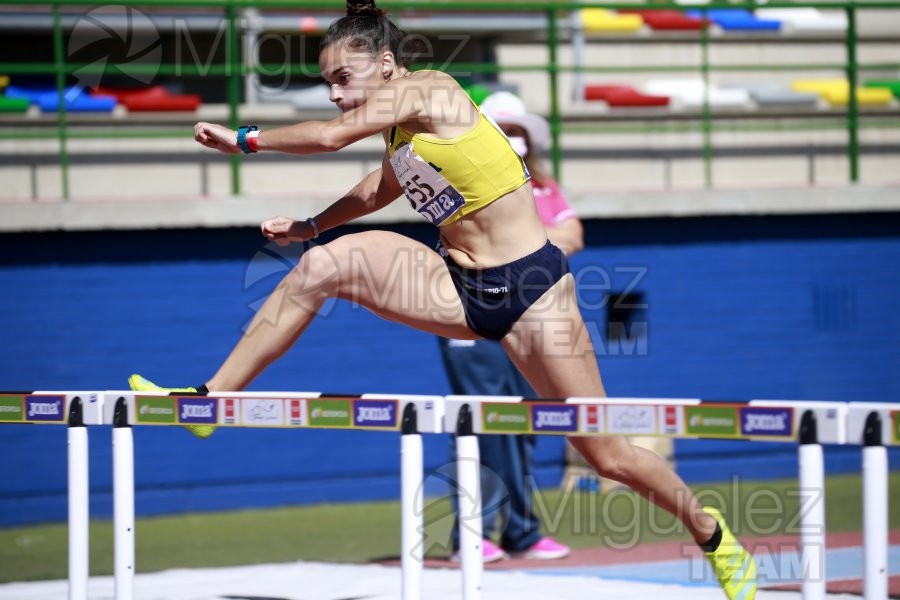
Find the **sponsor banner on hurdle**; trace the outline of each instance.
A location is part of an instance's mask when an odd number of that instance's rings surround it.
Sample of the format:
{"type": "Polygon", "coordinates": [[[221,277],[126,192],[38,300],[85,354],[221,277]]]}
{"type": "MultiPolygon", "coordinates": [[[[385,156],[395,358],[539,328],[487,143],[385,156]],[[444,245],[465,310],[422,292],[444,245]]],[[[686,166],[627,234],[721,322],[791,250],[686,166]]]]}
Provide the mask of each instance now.
{"type": "Polygon", "coordinates": [[[281,394],[271,393],[218,393],[214,396],[119,393],[109,392],[106,399],[106,417],[108,423],[112,423],[115,402],[123,398],[127,406],[129,423],[135,425],[213,425],[227,427],[260,428],[299,428],[397,431],[401,429],[404,410],[408,403],[416,406],[419,431],[435,432],[436,423],[441,426],[441,397],[367,394],[359,397],[323,396],[316,393],[281,394]]]}
{"type": "Polygon", "coordinates": [[[562,403],[548,403],[524,401],[517,403],[488,402],[481,405],[481,414],[480,433],[518,433],[573,434],[579,430],[579,407],[562,403]]]}
{"type": "Polygon", "coordinates": [[[769,439],[773,441],[796,440],[800,439],[802,420],[808,412],[815,420],[818,443],[843,444],[847,442],[847,423],[848,407],[847,403],[823,401],[755,400],[751,400],[743,410],[741,426],[742,433],[749,439],[762,440],[769,439]]]}
{"type": "Polygon", "coordinates": [[[0,423],[63,424],[67,424],[69,419],[69,410],[72,402],[77,398],[81,403],[83,424],[102,424],[102,392],[75,392],[37,391],[35,392],[0,392],[0,423]]]}
{"type": "Polygon", "coordinates": [[[796,438],[794,424],[794,407],[759,407],[749,406],[740,408],[741,435],[749,437],[778,437],[792,439],[796,438]]]}
{"type": "MultiPolygon", "coordinates": [[[[659,435],[677,436],[686,434],[687,424],[685,409],[686,405],[699,404],[699,400],[670,399],[664,400],[633,399],[627,398],[609,399],[573,398],[563,401],[533,400],[520,397],[474,396],[447,396],[446,401],[447,414],[444,426],[447,431],[455,431],[459,410],[467,404],[472,415],[472,425],[474,433],[538,434],[553,435],[659,435]]],[[[735,416],[734,427],[739,427],[735,416]]]]}
{"type": "Polygon", "coordinates": [[[710,405],[698,405],[685,408],[686,434],[694,437],[735,438],[739,437],[739,407],[735,405],[725,405],[714,404],[710,405]]]}
{"type": "Polygon", "coordinates": [[[519,397],[447,396],[446,431],[455,431],[460,408],[467,404],[472,415],[473,432],[519,434],[662,436],[720,439],[751,439],[761,441],[788,441],[798,439],[802,414],[809,410],[816,414],[820,437],[828,443],[840,443],[844,437],[843,418],[846,412],[841,403],[769,401],[754,401],[739,403],[703,402],[698,399],[592,398],[573,398],[562,401],[532,400],[519,397]]]}

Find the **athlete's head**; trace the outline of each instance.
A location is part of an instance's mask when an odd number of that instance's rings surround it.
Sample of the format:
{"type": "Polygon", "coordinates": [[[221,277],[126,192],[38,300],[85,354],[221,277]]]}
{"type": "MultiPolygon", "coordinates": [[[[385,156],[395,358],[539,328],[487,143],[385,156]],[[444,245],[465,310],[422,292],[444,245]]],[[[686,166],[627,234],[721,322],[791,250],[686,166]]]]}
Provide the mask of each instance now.
{"type": "Polygon", "coordinates": [[[364,104],[370,93],[394,77],[403,74],[414,57],[418,54],[419,40],[404,33],[391,22],[383,11],[376,7],[374,1],[360,0],[348,0],[347,5],[347,15],[332,24],[321,41],[319,60],[321,72],[331,91],[331,100],[344,112],[364,104]]]}

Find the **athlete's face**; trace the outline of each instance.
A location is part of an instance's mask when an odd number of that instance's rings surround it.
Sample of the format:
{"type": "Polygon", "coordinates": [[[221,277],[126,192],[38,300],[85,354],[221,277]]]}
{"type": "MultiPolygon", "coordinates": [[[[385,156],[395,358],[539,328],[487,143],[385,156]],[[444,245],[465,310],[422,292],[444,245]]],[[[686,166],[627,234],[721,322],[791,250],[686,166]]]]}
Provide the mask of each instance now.
{"type": "Polygon", "coordinates": [[[383,85],[393,72],[393,56],[388,52],[382,52],[377,55],[349,47],[346,43],[339,42],[327,47],[320,53],[319,62],[322,75],[330,89],[330,98],[342,112],[346,112],[365,103],[371,93],[383,85]]]}

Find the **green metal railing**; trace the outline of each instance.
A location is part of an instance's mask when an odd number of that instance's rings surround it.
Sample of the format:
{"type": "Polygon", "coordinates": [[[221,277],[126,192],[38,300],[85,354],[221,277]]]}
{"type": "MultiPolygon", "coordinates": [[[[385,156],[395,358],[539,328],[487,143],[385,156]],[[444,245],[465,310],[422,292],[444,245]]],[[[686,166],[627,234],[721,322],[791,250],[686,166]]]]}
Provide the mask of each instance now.
{"type": "MultiPolygon", "coordinates": [[[[847,133],[850,182],[859,182],[859,130],[868,126],[861,120],[855,91],[860,70],[900,70],[900,63],[859,64],[857,57],[857,11],[873,9],[900,9],[897,0],[860,0],[856,2],[768,2],[766,8],[808,7],[845,10],[849,26],[845,38],[846,62],[841,64],[786,64],[776,65],[742,64],[715,65],[710,62],[711,41],[707,26],[696,37],[702,53],[699,65],[576,66],[560,65],[558,60],[560,12],[588,8],[685,10],[684,6],[669,3],[641,5],[631,3],[534,0],[487,1],[384,1],[378,3],[396,13],[404,9],[467,12],[493,11],[530,12],[540,11],[546,14],[548,63],[510,66],[479,63],[453,63],[447,71],[477,74],[494,74],[502,72],[545,72],[549,79],[549,118],[553,140],[551,153],[554,175],[560,176],[562,154],[559,141],[561,133],[689,131],[702,133],[705,180],[707,187],[712,187],[713,133],[717,131],[779,131],[784,127],[753,124],[742,126],[715,124],[708,97],[704,99],[699,128],[692,124],[668,127],[603,125],[591,127],[563,124],[559,100],[559,74],[566,72],[604,73],[697,72],[707,83],[711,73],[722,71],[745,72],[807,70],[844,70],[851,90],[846,119],[811,123],[800,121],[791,126],[798,130],[842,127],[847,133]]],[[[259,64],[251,69],[241,57],[239,8],[276,9],[343,10],[344,2],[303,0],[116,0],[115,5],[135,7],[223,8],[228,25],[225,32],[225,63],[201,66],[193,65],[131,65],[132,72],[156,75],[203,75],[224,76],[227,81],[228,123],[233,128],[238,127],[242,78],[252,72],[261,73],[276,66],[285,74],[308,74],[319,70],[316,64],[275,65],[259,64]]],[[[63,199],[70,199],[68,140],[75,138],[131,138],[138,139],[188,137],[192,132],[172,129],[75,131],[70,129],[64,101],[66,76],[77,72],[81,74],[104,74],[106,66],[66,63],[61,9],[65,6],[84,6],[83,0],[0,0],[0,5],[51,6],[53,18],[54,63],[0,62],[0,74],[54,74],[59,101],[55,131],[46,132],[20,131],[15,128],[0,128],[0,139],[58,139],[63,199]]],[[[231,191],[237,196],[241,191],[241,158],[233,155],[230,159],[231,191]]],[[[703,9],[730,8],[756,8],[755,1],[741,3],[719,2],[697,7],[703,9]]],[[[877,126],[900,127],[900,120],[881,121],[877,126]]]]}

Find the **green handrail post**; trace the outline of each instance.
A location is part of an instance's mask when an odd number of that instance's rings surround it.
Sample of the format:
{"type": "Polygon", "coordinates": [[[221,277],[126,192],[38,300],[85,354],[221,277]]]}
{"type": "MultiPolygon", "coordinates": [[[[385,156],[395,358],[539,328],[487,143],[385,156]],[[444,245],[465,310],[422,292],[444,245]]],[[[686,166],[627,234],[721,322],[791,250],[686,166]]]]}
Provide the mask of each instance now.
{"type": "Polygon", "coordinates": [[[856,49],[857,37],[856,24],[856,10],[852,4],[848,4],[845,9],[847,13],[848,25],[846,40],[847,54],[847,65],[846,70],[849,89],[847,122],[848,138],[848,154],[850,169],[850,182],[859,183],[859,115],[857,97],[857,89],[858,67],[856,49]]]}
{"type": "Polygon", "coordinates": [[[65,66],[63,45],[64,41],[61,23],[60,7],[59,3],[53,3],[53,31],[54,45],[55,77],[58,99],[58,135],[60,158],[61,183],[63,200],[67,202],[70,198],[69,177],[69,159],[67,147],[67,118],[65,104],[65,66]]]}
{"type": "Polygon", "coordinates": [[[706,11],[702,11],[703,22],[701,28],[701,74],[703,85],[702,128],[703,139],[704,185],[706,189],[711,189],[713,185],[713,174],[712,163],[713,159],[712,144],[712,117],[709,94],[709,78],[710,74],[709,53],[709,21],[706,11]]]}
{"type": "Polygon", "coordinates": [[[560,135],[561,121],[559,109],[558,68],[558,27],[556,10],[550,8],[547,13],[548,19],[548,48],[549,52],[547,69],[550,81],[550,124],[552,140],[552,147],[551,151],[553,176],[557,181],[561,180],[561,160],[560,135]]]}
{"type": "MultiPolygon", "coordinates": [[[[226,59],[228,67],[227,80],[227,94],[229,109],[229,128],[236,130],[239,126],[239,112],[241,77],[242,71],[240,63],[240,36],[237,9],[233,0],[228,0],[226,15],[228,22],[226,41],[226,59]]],[[[239,154],[230,155],[231,189],[232,194],[238,196],[241,192],[241,158],[239,154]]]]}

